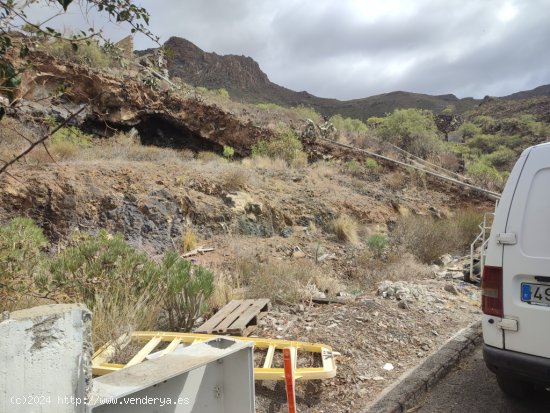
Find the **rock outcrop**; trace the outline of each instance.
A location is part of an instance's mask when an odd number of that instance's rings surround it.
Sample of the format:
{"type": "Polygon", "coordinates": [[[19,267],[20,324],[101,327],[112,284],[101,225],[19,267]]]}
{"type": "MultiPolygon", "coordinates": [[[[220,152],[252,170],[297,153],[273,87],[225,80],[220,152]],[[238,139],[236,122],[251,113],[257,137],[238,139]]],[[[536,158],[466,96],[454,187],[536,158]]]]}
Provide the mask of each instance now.
{"type": "Polygon", "coordinates": [[[164,90],[153,89],[137,79],[137,74],[127,70],[121,78],[105,72],[94,71],[82,66],[60,62],[43,53],[36,53],[33,57],[33,71],[27,72],[22,86],[21,95],[30,99],[27,110],[39,115],[57,115],[61,118],[66,118],[72,110],[87,104],[86,110],[74,121],[80,126],[97,134],[107,136],[117,129],[128,130],[133,127],[139,131],[142,143],[177,148],[189,148],[195,150],[209,150],[222,153],[224,144],[233,147],[237,155],[244,156],[250,154],[250,147],[261,138],[269,140],[273,135],[271,131],[246,124],[235,117],[216,106],[207,104],[198,99],[184,96],[164,90]],[[64,92],[51,103],[40,104],[40,99],[56,93],[60,90],[64,92]]]}

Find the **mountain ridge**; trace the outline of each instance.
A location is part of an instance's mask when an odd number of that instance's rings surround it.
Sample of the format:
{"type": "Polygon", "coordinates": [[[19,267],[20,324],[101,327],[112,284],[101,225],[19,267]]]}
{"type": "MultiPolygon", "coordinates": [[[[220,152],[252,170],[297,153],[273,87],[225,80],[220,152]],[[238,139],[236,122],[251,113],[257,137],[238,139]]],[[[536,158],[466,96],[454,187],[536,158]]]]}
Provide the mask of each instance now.
{"type": "MultiPolygon", "coordinates": [[[[305,105],[313,108],[325,116],[331,116],[335,114],[365,120],[372,116],[382,116],[399,108],[412,108],[432,110],[437,113],[450,106],[457,112],[462,113],[481,104],[483,100],[470,97],[459,98],[452,94],[433,95],[402,91],[395,91],[367,97],[349,100],[342,100],[318,97],[306,91],[295,91],[271,82],[268,76],[253,58],[242,55],[219,55],[214,52],[205,52],[189,40],[177,37],[170,37],[163,46],[169,51],[167,54],[168,70],[171,77],[178,77],[195,87],[199,86],[214,89],[225,88],[232,98],[252,103],[262,103],[267,102],[287,106],[305,105]]],[[[531,90],[518,92],[498,99],[516,100],[540,96],[550,96],[550,85],[543,85],[531,90]]],[[[154,49],[135,52],[140,55],[151,53],[154,49]]]]}

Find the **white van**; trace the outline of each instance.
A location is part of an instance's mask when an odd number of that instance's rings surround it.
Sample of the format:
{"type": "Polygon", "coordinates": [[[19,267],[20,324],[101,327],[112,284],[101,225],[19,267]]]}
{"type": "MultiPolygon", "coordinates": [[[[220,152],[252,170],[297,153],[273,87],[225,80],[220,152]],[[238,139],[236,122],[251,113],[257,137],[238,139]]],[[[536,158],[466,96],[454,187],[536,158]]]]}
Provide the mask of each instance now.
{"type": "Polygon", "coordinates": [[[482,294],[484,358],[489,369],[496,374],[499,385],[504,392],[515,397],[523,397],[534,384],[550,387],[550,142],[526,149],[521,155],[511,173],[496,211],[488,245],[482,281],[482,294]]]}

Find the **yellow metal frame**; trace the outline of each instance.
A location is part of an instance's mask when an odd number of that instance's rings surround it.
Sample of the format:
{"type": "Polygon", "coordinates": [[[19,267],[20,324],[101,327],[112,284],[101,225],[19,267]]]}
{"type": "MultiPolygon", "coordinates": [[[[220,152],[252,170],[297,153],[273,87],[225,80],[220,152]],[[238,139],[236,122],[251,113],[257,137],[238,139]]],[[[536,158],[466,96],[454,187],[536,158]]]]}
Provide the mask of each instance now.
{"type": "MultiPolygon", "coordinates": [[[[192,344],[221,336],[206,334],[182,333],[168,332],[140,331],[126,334],[114,341],[103,346],[95,352],[92,358],[92,371],[94,375],[99,376],[140,363],[162,342],[171,342],[162,352],[162,356],[172,351],[180,344],[192,345],[192,344]],[[113,356],[116,348],[124,348],[133,340],[146,343],[127,364],[117,364],[109,363],[113,356]]],[[[267,353],[263,365],[254,369],[255,380],[285,380],[284,368],[276,368],[272,367],[275,351],[290,347],[295,348],[298,356],[300,352],[317,353],[321,355],[322,367],[296,367],[295,372],[295,378],[301,380],[308,380],[333,378],[336,374],[335,352],[333,352],[331,347],[323,344],[294,341],[243,337],[229,337],[235,340],[253,342],[254,348],[267,349],[267,353]]]]}

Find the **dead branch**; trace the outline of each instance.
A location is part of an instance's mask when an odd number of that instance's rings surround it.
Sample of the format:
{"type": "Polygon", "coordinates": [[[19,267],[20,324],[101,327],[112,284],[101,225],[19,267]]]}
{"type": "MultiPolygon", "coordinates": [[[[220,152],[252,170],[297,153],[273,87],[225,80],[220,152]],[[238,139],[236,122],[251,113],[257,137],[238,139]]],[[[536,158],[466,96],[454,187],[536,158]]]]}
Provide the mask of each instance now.
{"type": "Polygon", "coordinates": [[[59,130],[64,127],[72,120],[81,113],[88,107],[89,103],[82,106],[78,111],[74,112],[68,117],[60,124],[51,131],[36,141],[29,145],[29,147],[6,163],[0,168],[0,176],[12,165],[16,163],[23,158],[28,154],[36,147],[40,145],[44,144],[45,141],[59,130]]]}

